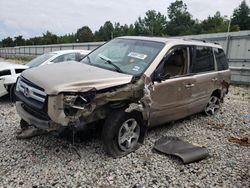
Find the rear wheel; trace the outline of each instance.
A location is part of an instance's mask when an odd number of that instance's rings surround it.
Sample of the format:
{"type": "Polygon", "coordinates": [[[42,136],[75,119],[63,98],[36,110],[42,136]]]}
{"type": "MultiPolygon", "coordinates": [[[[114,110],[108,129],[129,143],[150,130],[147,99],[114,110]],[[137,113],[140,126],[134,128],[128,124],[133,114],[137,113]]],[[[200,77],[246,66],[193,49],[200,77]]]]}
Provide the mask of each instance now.
{"type": "Polygon", "coordinates": [[[105,151],[114,158],[121,157],[131,152],[136,150],[139,146],[139,142],[142,142],[144,136],[144,132],[143,121],[140,115],[140,113],[136,112],[126,113],[122,110],[120,110],[110,115],[112,116],[108,117],[103,127],[102,134],[102,138],[104,146],[105,151]]]}
{"type": "Polygon", "coordinates": [[[204,111],[207,116],[210,116],[214,115],[219,111],[220,107],[220,99],[216,96],[211,96],[206,106],[204,111]]]}

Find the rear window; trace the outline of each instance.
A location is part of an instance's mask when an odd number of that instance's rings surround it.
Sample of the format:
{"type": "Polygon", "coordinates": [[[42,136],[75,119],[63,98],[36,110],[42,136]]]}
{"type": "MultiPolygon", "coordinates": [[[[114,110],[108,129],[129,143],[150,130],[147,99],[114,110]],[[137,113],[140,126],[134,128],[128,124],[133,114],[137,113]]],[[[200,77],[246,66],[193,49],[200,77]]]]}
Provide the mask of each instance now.
{"type": "Polygon", "coordinates": [[[0,72],[0,78],[2,76],[11,75],[11,71],[9,70],[3,70],[1,71],[0,72]]]}
{"type": "Polygon", "coordinates": [[[199,73],[213,71],[214,69],[214,60],[212,48],[208,47],[197,46],[194,50],[191,66],[191,73],[199,73]]]}
{"type": "Polygon", "coordinates": [[[25,69],[15,69],[16,74],[22,73],[25,69]]]}
{"type": "Polygon", "coordinates": [[[217,64],[218,69],[219,71],[226,70],[229,68],[228,65],[227,59],[223,50],[222,49],[214,48],[214,52],[217,64]]]}

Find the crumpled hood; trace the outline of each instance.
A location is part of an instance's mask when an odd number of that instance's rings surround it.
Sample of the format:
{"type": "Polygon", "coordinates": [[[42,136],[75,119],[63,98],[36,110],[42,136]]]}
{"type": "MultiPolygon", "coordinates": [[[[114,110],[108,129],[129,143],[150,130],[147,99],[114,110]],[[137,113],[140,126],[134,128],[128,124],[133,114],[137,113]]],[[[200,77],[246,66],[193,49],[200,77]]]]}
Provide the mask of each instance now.
{"type": "Polygon", "coordinates": [[[92,88],[96,88],[98,90],[106,88],[120,85],[129,83],[133,77],[130,75],[124,74],[96,67],[82,63],[76,62],[66,62],[57,64],[45,65],[40,67],[32,68],[27,70],[22,73],[22,77],[26,79],[45,90],[46,94],[51,95],[55,95],[61,92],[71,92],[84,91],[92,88]]]}

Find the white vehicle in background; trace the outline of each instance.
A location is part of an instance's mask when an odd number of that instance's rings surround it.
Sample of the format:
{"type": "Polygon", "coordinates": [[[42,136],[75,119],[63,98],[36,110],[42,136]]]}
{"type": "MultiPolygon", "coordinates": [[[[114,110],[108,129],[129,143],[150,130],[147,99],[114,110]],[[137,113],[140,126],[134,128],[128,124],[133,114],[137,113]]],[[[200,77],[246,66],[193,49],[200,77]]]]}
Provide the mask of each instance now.
{"type": "Polygon", "coordinates": [[[10,63],[6,62],[0,62],[0,97],[1,97],[9,93],[12,97],[14,83],[15,83],[17,78],[20,74],[23,71],[29,67],[25,65],[15,64],[10,63]]]}
{"type": "Polygon", "coordinates": [[[26,64],[24,65],[8,63],[9,62],[0,62],[0,97],[1,97],[9,93],[10,95],[11,100],[13,100],[13,91],[16,80],[20,73],[26,69],[40,66],[45,65],[46,65],[68,61],[79,61],[91,52],[88,50],[63,50],[61,51],[57,51],[46,53],[35,58],[26,64]]]}
{"type": "Polygon", "coordinates": [[[84,57],[90,53],[90,51],[88,50],[63,50],[59,51],[55,51],[47,53],[46,53],[35,58],[25,65],[31,68],[39,66],[45,65],[62,62],[69,61],[79,61],[83,59],[83,57],[84,57]]]}

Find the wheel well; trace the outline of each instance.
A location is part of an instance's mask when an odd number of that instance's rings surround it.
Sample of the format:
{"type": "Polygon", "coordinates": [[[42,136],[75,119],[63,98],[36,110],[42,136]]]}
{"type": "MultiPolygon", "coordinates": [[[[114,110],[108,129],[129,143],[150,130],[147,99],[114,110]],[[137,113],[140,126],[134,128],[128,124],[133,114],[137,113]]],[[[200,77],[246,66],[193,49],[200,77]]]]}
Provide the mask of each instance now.
{"type": "Polygon", "coordinates": [[[217,89],[214,91],[213,92],[211,96],[215,96],[219,98],[220,100],[221,96],[221,90],[217,89]]]}
{"type": "Polygon", "coordinates": [[[6,85],[6,87],[9,94],[12,86],[12,85],[13,84],[8,84],[10,85],[6,85]]]}

